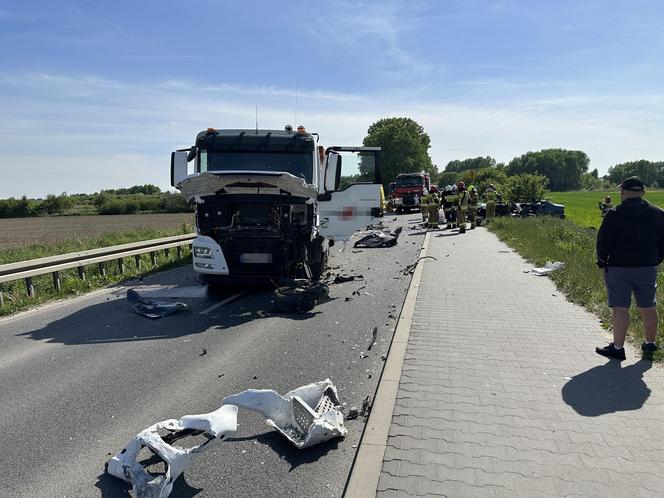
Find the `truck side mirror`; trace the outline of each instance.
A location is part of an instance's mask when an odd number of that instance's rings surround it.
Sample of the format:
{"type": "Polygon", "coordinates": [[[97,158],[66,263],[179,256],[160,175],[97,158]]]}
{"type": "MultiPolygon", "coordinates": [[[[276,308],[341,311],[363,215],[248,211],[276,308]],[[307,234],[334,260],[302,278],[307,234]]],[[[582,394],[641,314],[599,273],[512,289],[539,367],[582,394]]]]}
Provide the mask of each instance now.
{"type": "Polygon", "coordinates": [[[339,185],[341,176],[342,158],[340,154],[334,153],[330,153],[327,158],[324,181],[325,191],[336,191],[339,185]]]}
{"type": "Polygon", "coordinates": [[[178,183],[188,175],[188,163],[187,159],[188,153],[187,151],[177,151],[171,153],[171,186],[176,187],[178,183]]]}

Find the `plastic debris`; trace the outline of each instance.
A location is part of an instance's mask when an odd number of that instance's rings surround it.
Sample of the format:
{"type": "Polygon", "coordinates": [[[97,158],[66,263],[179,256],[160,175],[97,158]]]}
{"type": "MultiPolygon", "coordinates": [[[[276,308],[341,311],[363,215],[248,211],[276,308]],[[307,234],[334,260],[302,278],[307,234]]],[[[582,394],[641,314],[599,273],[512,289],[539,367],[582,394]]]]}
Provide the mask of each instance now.
{"type": "Polygon", "coordinates": [[[136,435],[125,448],[107,462],[106,470],[109,474],[132,484],[132,494],[137,498],[167,498],[171,492],[174,482],[194,460],[224,438],[228,434],[237,430],[237,406],[225,405],[211,413],[198,415],[188,415],[177,420],[171,419],[156,423],[136,435]],[[189,449],[171,445],[182,438],[202,435],[205,440],[189,449]],[[145,469],[156,463],[162,463],[166,466],[164,473],[153,474],[145,469]],[[153,456],[148,461],[138,462],[142,448],[147,448],[153,456]]]}
{"type": "Polygon", "coordinates": [[[353,281],[357,279],[364,279],[364,276],[360,274],[356,275],[345,275],[337,274],[332,281],[333,284],[345,283],[346,282],[353,281]]]}
{"type": "Polygon", "coordinates": [[[300,281],[295,279],[292,283],[277,288],[273,293],[274,304],[277,311],[287,313],[305,313],[313,309],[318,302],[329,297],[329,288],[327,284],[320,282],[311,282],[304,279],[300,281]]]}
{"type": "Polygon", "coordinates": [[[430,259],[434,261],[438,261],[436,260],[438,259],[432,256],[422,256],[417,259],[416,262],[412,264],[405,267],[402,271],[404,275],[413,274],[419,262],[425,259],[430,259]]]}
{"type": "Polygon", "coordinates": [[[182,310],[188,310],[188,306],[186,304],[179,302],[171,302],[151,300],[143,297],[133,289],[129,289],[127,292],[127,299],[132,305],[135,312],[148,318],[155,319],[168,316],[182,310]]]}
{"type": "Polygon", "coordinates": [[[230,404],[260,413],[267,418],[266,423],[274,428],[299,449],[309,447],[337,437],[343,437],[348,433],[344,425],[336,388],[328,378],[325,381],[309,384],[293,390],[282,396],[273,390],[264,390],[250,389],[238,394],[227,396],[223,401],[223,405],[230,404]]]}
{"type": "Polygon", "coordinates": [[[378,327],[374,327],[373,331],[372,332],[372,338],[370,344],[368,345],[367,350],[371,350],[371,349],[376,341],[377,336],[378,332],[378,327]]]}
{"type": "Polygon", "coordinates": [[[403,227],[399,227],[392,232],[387,232],[380,230],[376,230],[355,242],[354,247],[373,248],[382,248],[391,247],[397,244],[398,239],[403,227]]]}
{"type": "Polygon", "coordinates": [[[538,276],[543,276],[547,275],[553,271],[560,269],[564,267],[564,263],[557,261],[555,262],[547,261],[544,267],[537,268],[531,269],[531,273],[538,276]]]}

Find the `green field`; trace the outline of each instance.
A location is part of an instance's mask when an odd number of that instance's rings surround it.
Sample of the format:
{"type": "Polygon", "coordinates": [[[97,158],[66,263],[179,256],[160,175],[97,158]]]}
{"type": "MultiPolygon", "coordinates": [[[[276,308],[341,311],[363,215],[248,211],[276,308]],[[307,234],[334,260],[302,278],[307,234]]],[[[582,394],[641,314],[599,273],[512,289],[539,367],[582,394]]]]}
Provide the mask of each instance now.
{"type": "MultiPolygon", "coordinates": [[[[549,197],[552,202],[557,203],[564,204],[566,217],[581,227],[591,227],[598,228],[601,223],[600,211],[597,204],[607,195],[611,195],[614,206],[618,204],[620,198],[617,189],[612,191],[597,191],[557,192],[552,192],[549,197]]],[[[650,202],[660,207],[664,207],[664,190],[647,191],[645,197],[650,202]]]]}

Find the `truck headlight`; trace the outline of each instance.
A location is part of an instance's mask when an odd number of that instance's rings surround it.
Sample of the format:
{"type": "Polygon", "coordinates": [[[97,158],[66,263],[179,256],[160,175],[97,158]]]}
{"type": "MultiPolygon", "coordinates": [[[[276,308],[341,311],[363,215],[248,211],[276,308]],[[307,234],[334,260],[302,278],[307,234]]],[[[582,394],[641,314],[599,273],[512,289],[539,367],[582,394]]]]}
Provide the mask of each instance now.
{"type": "Polygon", "coordinates": [[[195,257],[204,258],[212,258],[212,249],[208,247],[199,246],[195,246],[193,247],[194,251],[194,255],[195,257]]]}

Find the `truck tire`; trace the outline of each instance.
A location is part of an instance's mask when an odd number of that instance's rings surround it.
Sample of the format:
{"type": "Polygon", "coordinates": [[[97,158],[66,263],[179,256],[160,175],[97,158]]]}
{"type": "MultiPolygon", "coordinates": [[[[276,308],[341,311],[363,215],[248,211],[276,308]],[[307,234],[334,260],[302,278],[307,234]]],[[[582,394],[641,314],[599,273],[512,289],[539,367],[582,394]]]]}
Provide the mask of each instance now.
{"type": "Polygon", "coordinates": [[[309,258],[308,262],[312,275],[312,281],[319,281],[327,268],[328,260],[328,251],[323,250],[323,237],[317,237],[312,243],[309,251],[309,258]]]}

